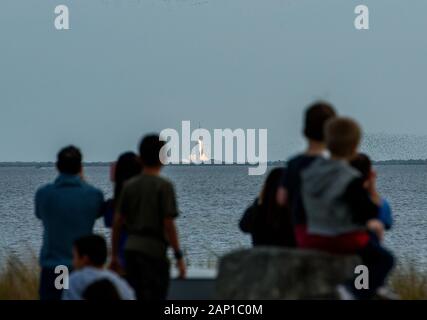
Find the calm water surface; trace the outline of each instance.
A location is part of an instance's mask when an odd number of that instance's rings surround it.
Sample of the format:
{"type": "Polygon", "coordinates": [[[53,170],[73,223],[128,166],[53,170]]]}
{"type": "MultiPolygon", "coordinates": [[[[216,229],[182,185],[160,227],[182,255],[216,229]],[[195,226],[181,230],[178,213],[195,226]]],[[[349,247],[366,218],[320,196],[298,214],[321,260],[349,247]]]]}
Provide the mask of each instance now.
{"type": "MultiPolygon", "coordinates": [[[[256,176],[248,176],[246,167],[227,166],[201,167],[168,167],[163,172],[175,185],[181,214],[177,222],[179,227],[183,247],[186,251],[191,264],[202,266],[212,265],[218,256],[232,249],[250,245],[249,237],[240,233],[237,224],[242,213],[259,191],[264,177],[256,176]]],[[[420,268],[427,269],[427,221],[425,212],[427,207],[427,166],[419,165],[377,166],[379,190],[391,203],[395,219],[394,229],[387,233],[386,244],[393,250],[400,261],[410,260],[420,268]]],[[[0,231],[0,262],[5,252],[12,252],[24,256],[32,250],[37,253],[40,247],[42,231],[40,222],[33,215],[33,199],[35,191],[38,187],[53,180],[57,174],[53,168],[0,168],[0,214],[1,218],[0,231]]],[[[91,167],[86,169],[87,180],[104,191],[107,197],[111,197],[112,189],[109,180],[109,169],[105,167],[91,167]]],[[[103,227],[102,221],[98,221],[96,231],[110,236],[109,231],[103,227]]]]}

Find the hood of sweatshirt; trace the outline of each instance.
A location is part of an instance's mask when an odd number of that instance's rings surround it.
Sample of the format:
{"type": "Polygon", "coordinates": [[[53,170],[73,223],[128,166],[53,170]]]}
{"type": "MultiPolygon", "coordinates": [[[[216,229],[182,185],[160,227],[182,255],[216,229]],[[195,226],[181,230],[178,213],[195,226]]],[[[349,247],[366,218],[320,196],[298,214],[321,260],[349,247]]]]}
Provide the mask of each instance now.
{"type": "Polygon", "coordinates": [[[333,160],[320,158],[302,173],[302,182],[303,192],[316,198],[321,198],[328,199],[340,196],[344,193],[349,183],[360,175],[357,170],[356,170],[343,161],[333,160]]]}
{"type": "Polygon", "coordinates": [[[301,190],[303,203],[307,218],[308,232],[312,234],[331,236],[359,230],[361,226],[353,222],[352,209],[347,202],[344,195],[350,183],[360,175],[357,171],[348,164],[342,161],[320,158],[314,162],[306,170],[302,172],[302,181],[301,190]]]}

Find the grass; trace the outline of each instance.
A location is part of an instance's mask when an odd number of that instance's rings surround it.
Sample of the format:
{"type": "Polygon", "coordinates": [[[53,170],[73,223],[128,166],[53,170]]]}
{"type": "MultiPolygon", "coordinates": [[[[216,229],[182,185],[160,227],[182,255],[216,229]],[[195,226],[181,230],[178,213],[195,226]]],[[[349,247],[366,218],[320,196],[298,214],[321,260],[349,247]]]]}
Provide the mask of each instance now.
{"type": "Polygon", "coordinates": [[[394,292],[398,294],[402,300],[427,300],[427,272],[422,272],[417,269],[413,264],[409,264],[403,267],[398,267],[393,274],[390,280],[390,286],[394,292]]]}
{"type": "Polygon", "coordinates": [[[27,262],[12,254],[7,256],[6,261],[0,271],[0,300],[34,300],[38,299],[39,269],[36,257],[33,255],[27,262]]]}
{"type": "MultiPolygon", "coordinates": [[[[8,256],[5,263],[0,271],[0,300],[34,300],[38,299],[39,268],[35,255],[32,255],[30,259],[23,260],[13,254],[8,256]]],[[[394,272],[390,279],[390,288],[404,300],[423,300],[427,299],[427,272],[421,272],[411,263],[404,267],[398,267],[394,272]]]]}

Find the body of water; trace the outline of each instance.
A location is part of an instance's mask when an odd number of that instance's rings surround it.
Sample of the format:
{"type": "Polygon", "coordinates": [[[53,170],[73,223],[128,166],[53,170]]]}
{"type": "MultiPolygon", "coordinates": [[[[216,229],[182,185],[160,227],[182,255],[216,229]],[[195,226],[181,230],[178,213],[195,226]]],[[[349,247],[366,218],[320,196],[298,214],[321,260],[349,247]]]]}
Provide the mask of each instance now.
{"type": "MultiPolygon", "coordinates": [[[[165,168],[163,173],[175,184],[181,214],[177,221],[182,245],[188,256],[190,264],[201,266],[212,265],[217,257],[235,248],[250,246],[250,238],[239,231],[238,222],[244,210],[258,194],[265,176],[248,176],[246,166],[182,166],[165,168]]],[[[377,167],[378,177],[378,187],[382,195],[390,201],[393,211],[396,225],[386,235],[386,245],[393,250],[400,261],[410,260],[423,270],[427,264],[427,220],[425,212],[427,205],[427,165],[388,165],[377,167]]],[[[4,168],[0,169],[0,248],[3,258],[6,251],[24,256],[32,251],[38,254],[42,236],[41,222],[34,217],[33,206],[34,194],[38,187],[55,179],[56,173],[54,168],[4,168]]],[[[107,198],[112,195],[112,187],[109,178],[109,167],[89,167],[84,171],[88,181],[104,191],[107,198]]],[[[96,224],[96,231],[109,237],[109,230],[104,229],[102,219],[96,224]]]]}

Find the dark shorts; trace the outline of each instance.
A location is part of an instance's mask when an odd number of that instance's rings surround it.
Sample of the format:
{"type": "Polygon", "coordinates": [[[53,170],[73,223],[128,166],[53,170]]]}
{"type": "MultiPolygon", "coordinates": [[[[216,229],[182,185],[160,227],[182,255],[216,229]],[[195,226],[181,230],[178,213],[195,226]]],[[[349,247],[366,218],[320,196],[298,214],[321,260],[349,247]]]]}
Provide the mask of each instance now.
{"type": "MultiPolygon", "coordinates": [[[[53,268],[47,268],[43,267],[41,270],[39,290],[39,294],[40,300],[61,300],[62,296],[62,289],[57,289],[55,286],[55,279],[61,275],[55,273],[53,268]]],[[[71,269],[69,268],[69,269],[71,273],[71,269]]]]}
{"type": "Polygon", "coordinates": [[[169,285],[169,262],[165,259],[160,259],[149,256],[142,253],[131,251],[125,251],[125,262],[126,278],[135,291],[138,300],[153,301],[165,300],[167,296],[169,285]]]}

